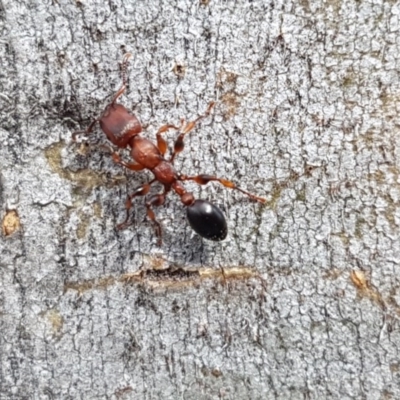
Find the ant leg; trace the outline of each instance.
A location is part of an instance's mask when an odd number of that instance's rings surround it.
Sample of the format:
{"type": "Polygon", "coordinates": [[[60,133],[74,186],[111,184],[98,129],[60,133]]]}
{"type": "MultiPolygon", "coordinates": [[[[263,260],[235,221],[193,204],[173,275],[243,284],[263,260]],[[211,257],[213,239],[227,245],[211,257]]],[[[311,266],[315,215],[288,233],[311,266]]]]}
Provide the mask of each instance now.
{"type": "Polygon", "coordinates": [[[160,135],[170,129],[180,130],[181,128],[182,127],[177,127],[174,125],[162,125],[157,132],[156,137],[157,135],[157,146],[160,152],[163,155],[163,157],[166,152],[168,147],[166,140],[160,135]]]}
{"type": "Polygon", "coordinates": [[[193,181],[201,185],[205,185],[211,181],[216,181],[220,183],[224,186],[231,189],[237,190],[254,200],[264,204],[266,203],[266,199],[259,197],[248,192],[238,187],[232,182],[228,180],[219,178],[215,176],[202,174],[204,175],[200,175],[191,177],[185,175],[181,175],[178,180],[185,181],[193,181]]]}
{"type": "Polygon", "coordinates": [[[114,104],[119,97],[124,93],[126,89],[126,85],[127,81],[126,76],[127,65],[128,59],[133,55],[130,53],[126,53],[123,58],[121,67],[122,85],[120,89],[118,91],[114,96],[112,101],[111,104],[114,104]]]}
{"type": "Polygon", "coordinates": [[[95,124],[100,120],[97,119],[93,120],[86,130],[81,130],[73,132],[72,136],[72,140],[75,142],[76,142],[76,138],[78,135],[83,134],[86,136],[90,134],[92,132],[95,125],[95,124]]]}
{"type": "Polygon", "coordinates": [[[107,145],[101,145],[100,147],[110,152],[113,160],[115,163],[121,165],[130,170],[135,171],[140,171],[144,169],[144,168],[141,164],[130,162],[129,163],[122,160],[121,157],[118,152],[114,150],[111,146],[107,145]]]}
{"type": "MultiPolygon", "coordinates": [[[[170,162],[173,163],[175,158],[176,154],[181,153],[184,148],[184,139],[185,135],[195,128],[196,124],[201,120],[207,117],[211,112],[211,111],[215,104],[215,102],[210,102],[206,111],[203,115],[201,115],[194,120],[186,124],[182,131],[179,135],[175,142],[174,146],[174,150],[170,159],[170,162]]],[[[182,125],[184,121],[182,119],[182,125]]]]}
{"type": "Polygon", "coordinates": [[[123,166],[128,169],[134,171],[140,171],[144,169],[144,168],[141,164],[132,162],[129,162],[129,163],[122,160],[121,159],[120,155],[117,152],[113,151],[112,154],[113,161],[118,164],[123,166]]]}
{"type": "Polygon", "coordinates": [[[130,58],[132,57],[132,53],[126,53],[123,58],[121,68],[121,73],[123,84],[125,85],[127,81],[126,76],[127,66],[129,58],[130,58]]]}
{"type": "Polygon", "coordinates": [[[158,245],[161,246],[162,242],[162,232],[161,225],[156,219],[154,211],[150,208],[153,206],[157,207],[162,205],[165,203],[166,195],[167,194],[169,190],[165,190],[162,194],[153,195],[146,203],[147,213],[147,217],[151,220],[155,227],[155,232],[158,239],[158,245]]]}
{"type": "Polygon", "coordinates": [[[149,191],[150,190],[150,186],[157,180],[153,179],[153,180],[136,188],[132,194],[130,195],[126,201],[125,205],[126,209],[126,217],[125,221],[121,223],[116,226],[117,229],[120,230],[124,229],[130,225],[132,224],[128,222],[129,218],[129,212],[132,206],[132,200],[133,198],[146,195],[149,191]]]}
{"type": "Polygon", "coordinates": [[[114,104],[119,97],[125,92],[126,88],[125,84],[122,85],[122,86],[114,96],[112,102],[109,104],[113,105],[114,105],[114,104]]]}

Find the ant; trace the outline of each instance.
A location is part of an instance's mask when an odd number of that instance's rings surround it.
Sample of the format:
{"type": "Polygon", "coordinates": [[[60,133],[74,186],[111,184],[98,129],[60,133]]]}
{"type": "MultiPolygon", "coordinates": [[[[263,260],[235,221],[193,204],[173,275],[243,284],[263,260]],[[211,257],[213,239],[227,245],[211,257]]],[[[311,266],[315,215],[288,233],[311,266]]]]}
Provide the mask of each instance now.
{"type": "Polygon", "coordinates": [[[217,206],[206,200],[195,199],[192,193],[187,192],[181,181],[193,181],[203,186],[212,181],[216,181],[228,188],[238,190],[252,199],[261,203],[266,203],[265,199],[254,195],[239,188],[233,182],[210,175],[189,176],[177,173],[173,166],[175,158],[184,148],[184,137],[194,129],[198,122],[210,115],[215,103],[210,102],[205,113],[187,124],[183,118],[180,126],[167,124],[160,127],[156,134],[156,144],[141,136],[142,126],[137,117],[129,112],[123,105],[117,103],[117,99],[125,92],[127,81],[126,77],[127,63],[132,54],[126,53],[122,62],[122,85],[113,98],[110,104],[106,106],[100,117],[96,119],[88,126],[86,130],[74,132],[72,137],[74,142],[78,134],[90,135],[97,121],[111,143],[121,149],[130,147],[130,152],[133,162],[124,162],[116,151],[110,149],[114,162],[123,166],[132,171],[150,170],[154,174],[154,179],[136,188],[126,201],[126,220],[117,226],[117,229],[122,229],[129,225],[129,211],[132,206],[132,200],[136,197],[148,195],[152,183],[159,182],[164,186],[164,191],[148,198],[146,202],[147,216],[153,223],[160,245],[162,235],[160,223],[156,219],[152,207],[157,207],[164,204],[168,193],[172,190],[176,192],[187,210],[187,218],[192,229],[203,238],[219,242],[227,237],[227,224],[223,213],[217,206]],[[179,132],[170,159],[164,157],[169,145],[161,135],[170,129],[174,129],[179,132]]]}

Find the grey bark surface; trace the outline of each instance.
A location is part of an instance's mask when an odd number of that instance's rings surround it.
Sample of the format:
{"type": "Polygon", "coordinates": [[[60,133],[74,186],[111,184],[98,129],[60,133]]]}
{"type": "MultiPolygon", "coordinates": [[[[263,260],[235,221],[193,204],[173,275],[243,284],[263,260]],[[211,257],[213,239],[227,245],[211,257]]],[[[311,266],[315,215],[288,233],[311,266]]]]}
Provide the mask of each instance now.
{"type": "MultiPolygon", "coordinates": [[[[0,5],[0,190],[2,231],[0,245],[0,399],[400,399],[400,288],[399,281],[400,167],[399,3],[390,1],[161,1],[75,1],[1,0],[0,5]],[[153,139],[159,125],[193,119],[215,99],[216,109],[187,137],[185,150],[177,159],[177,168],[190,176],[199,173],[217,174],[268,200],[265,206],[250,201],[243,195],[216,185],[186,185],[199,197],[211,200],[225,210],[230,236],[223,243],[204,242],[192,232],[185,219],[185,212],[177,196],[170,195],[166,205],[155,210],[164,232],[163,247],[158,247],[141,198],[133,205],[132,226],[120,232],[114,228],[125,217],[125,200],[135,187],[150,179],[149,173],[130,173],[114,163],[101,146],[107,141],[98,127],[89,138],[89,146],[71,142],[71,133],[86,126],[99,115],[121,83],[119,66],[124,52],[133,52],[128,71],[128,90],[119,100],[147,125],[144,135],[153,139]],[[14,218],[14,228],[7,228],[8,218],[14,218]]],[[[176,133],[166,135],[171,145],[176,133]]]]}

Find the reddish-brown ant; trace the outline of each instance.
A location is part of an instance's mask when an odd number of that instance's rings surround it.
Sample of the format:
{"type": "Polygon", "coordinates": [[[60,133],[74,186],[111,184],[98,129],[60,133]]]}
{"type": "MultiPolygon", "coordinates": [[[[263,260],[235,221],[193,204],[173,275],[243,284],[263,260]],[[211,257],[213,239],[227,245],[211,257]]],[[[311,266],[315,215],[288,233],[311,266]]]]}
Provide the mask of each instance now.
{"type": "Polygon", "coordinates": [[[124,162],[116,151],[112,151],[112,157],[115,162],[133,171],[149,170],[154,174],[154,179],[136,188],[126,201],[126,207],[127,213],[125,221],[116,227],[120,229],[128,225],[129,211],[132,206],[132,201],[135,197],[148,195],[152,183],[159,182],[164,186],[164,191],[160,194],[152,195],[146,202],[147,216],[155,225],[156,233],[161,243],[161,225],[156,219],[152,207],[160,206],[164,204],[167,194],[172,190],[176,192],[187,209],[187,217],[190,225],[194,231],[204,238],[211,240],[218,241],[225,239],[227,232],[227,226],[225,218],[221,210],[213,204],[205,200],[195,200],[193,194],[186,191],[181,181],[193,181],[201,185],[206,184],[211,181],[217,181],[226,187],[240,191],[258,202],[265,203],[265,199],[254,195],[237,187],[233,182],[210,175],[189,176],[178,174],[173,167],[175,156],[184,149],[184,136],[192,131],[198,122],[208,116],[214,106],[214,102],[210,103],[205,113],[187,124],[183,119],[180,126],[170,125],[162,125],[156,133],[157,143],[155,144],[140,135],[142,127],[137,117],[131,114],[123,105],[116,103],[117,99],[126,91],[126,74],[127,62],[132,54],[128,53],[124,57],[122,63],[122,86],[114,96],[111,102],[105,109],[99,118],[95,119],[85,131],[78,131],[73,134],[73,140],[79,134],[90,134],[97,122],[110,141],[119,148],[130,147],[130,154],[134,162],[124,162]],[[168,148],[167,142],[161,135],[170,129],[178,130],[179,134],[175,142],[172,154],[168,161],[164,156],[168,148]]]}

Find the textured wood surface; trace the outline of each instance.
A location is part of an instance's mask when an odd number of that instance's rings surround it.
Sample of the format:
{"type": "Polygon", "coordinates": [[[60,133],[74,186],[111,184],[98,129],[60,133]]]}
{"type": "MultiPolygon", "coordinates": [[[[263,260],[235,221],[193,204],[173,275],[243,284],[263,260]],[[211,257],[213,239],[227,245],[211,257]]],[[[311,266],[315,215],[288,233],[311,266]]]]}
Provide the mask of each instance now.
{"type": "MultiPolygon", "coordinates": [[[[187,1],[0,0],[0,222],[0,399],[400,399],[399,262],[400,70],[399,3],[390,1],[187,1]],[[151,176],[146,173],[131,173],[114,164],[101,145],[107,143],[99,128],[91,135],[89,147],[71,142],[71,132],[84,128],[100,113],[120,84],[119,64],[125,51],[134,53],[128,71],[129,89],[120,101],[135,112],[146,126],[146,137],[154,138],[159,125],[193,119],[204,111],[211,100],[218,102],[211,116],[190,134],[176,164],[185,174],[208,173],[231,179],[244,188],[268,199],[266,207],[250,202],[245,196],[211,184],[204,187],[187,184],[198,196],[216,202],[225,212],[230,233],[226,241],[219,243],[202,242],[190,229],[178,197],[171,194],[165,206],[155,210],[164,230],[164,245],[158,248],[141,199],[135,202],[131,227],[121,232],[114,227],[123,220],[126,195],[151,176]]],[[[174,132],[166,135],[172,144],[174,132]]]]}

